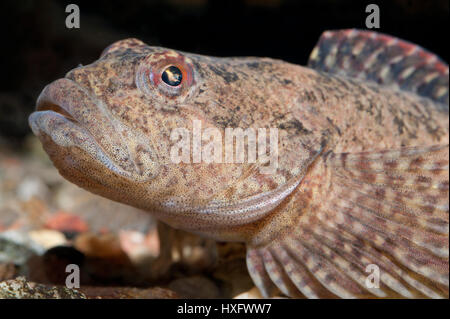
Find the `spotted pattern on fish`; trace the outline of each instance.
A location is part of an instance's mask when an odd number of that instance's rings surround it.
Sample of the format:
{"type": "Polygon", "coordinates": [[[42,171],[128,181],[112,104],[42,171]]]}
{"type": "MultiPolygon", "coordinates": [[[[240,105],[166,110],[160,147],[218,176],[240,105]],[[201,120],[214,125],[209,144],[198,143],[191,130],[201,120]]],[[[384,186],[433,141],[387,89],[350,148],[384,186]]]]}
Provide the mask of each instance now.
{"type": "Polygon", "coordinates": [[[147,45],[136,38],[119,41],[105,49],[98,60],[89,65],[77,67],[45,88],[38,99],[36,112],[29,116],[30,125],[58,170],[68,180],[94,193],[147,211],[168,225],[223,241],[239,241],[247,244],[247,267],[254,282],[265,297],[281,294],[292,297],[323,298],[448,298],[449,272],[448,256],[449,244],[449,152],[448,66],[441,59],[417,46],[387,35],[357,30],[326,31],[313,50],[307,68],[273,59],[248,57],[222,58],[205,56],[147,45]],[[224,136],[227,128],[278,129],[278,162],[273,172],[262,173],[263,161],[252,163],[173,163],[170,149],[177,143],[171,137],[174,129],[183,128],[192,133],[194,120],[200,122],[203,128],[214,128],[224,136]],[[380,286],[371,288],[366,284],[369,265],[377,265],[380,272],[380,286]],[[176,68],[182,79],[176,86],[164,81],[163,74],[168,67],[176,68]]]}

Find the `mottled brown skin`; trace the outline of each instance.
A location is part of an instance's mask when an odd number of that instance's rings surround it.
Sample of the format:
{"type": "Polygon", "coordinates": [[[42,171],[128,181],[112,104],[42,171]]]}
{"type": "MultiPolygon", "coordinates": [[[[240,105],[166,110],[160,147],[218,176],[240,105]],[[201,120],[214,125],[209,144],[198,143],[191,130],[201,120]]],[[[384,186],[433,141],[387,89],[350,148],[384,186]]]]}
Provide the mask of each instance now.
{"type": "Polygon", "coordinates": [[[449,139],[448,106],[441,106],[414,94],[355,80],[323,73],[307,68],[268,58],[214,58],[148,46],[135,38],[116,42],[105,50],[100,59],[89,65],[76,68],[44,90],[35,113],[30,118],[31,126],[61,174],[74,183],[96,194],[146,210],[171,226],[226,241],[244,241],[253,247],[263,245],[292,231],[292,227],[302,222],[304,216],[314,214],[313,207],[327,200],[329,175],[325,162],[326,154],[396,149],[406,146],[446,145],[449,139]],[[192,129],[192,120],[202,120],[202,127],[215,127],[223,131],[227,127],[279,128],[279,164],[276,173],[268,175],[260,172],[257,164],[175,164],[170,161],[171,131],[177,127],[192,129]],[[254,214],[235,213],[213,210],[212,214],[199,213],[197,207],[207,207],[212,202],[239,207],[245,198],[275,190],[294,180],[302,180],[301,184],[274,208],[254,214]],[[190,82],[174,95],[167,94],[142,79],[139,74],[146,76],[151,65],[159,70],[170,63],[180,63],[189,71],[190,82]],[[171,210],[164,205],[168,199],[175,203],[171,210]]]}

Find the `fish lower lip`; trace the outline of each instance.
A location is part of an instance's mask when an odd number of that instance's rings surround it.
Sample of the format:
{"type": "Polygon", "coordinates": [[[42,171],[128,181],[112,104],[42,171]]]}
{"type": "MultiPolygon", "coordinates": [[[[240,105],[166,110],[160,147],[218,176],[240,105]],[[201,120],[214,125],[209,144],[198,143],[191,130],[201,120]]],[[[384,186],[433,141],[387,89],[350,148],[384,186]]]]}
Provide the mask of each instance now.
{"type": "MultiPolygon", "coordinates": [[[[88,101],[92,98],[83,90],[79,84],[67,78],[61,78],[47,85],[40,94],[37,100],[35,111],[29,117],[29,123],[32,130],[36,136],[46,135],[51,137],[54,142],[62,146],[74,145],[98,145],[95,147],[100,147],[97,138],[92,133],[84,116],[84,110],[87,106],[88,101]]],[[[106,157],[106,154],[101,155],[106,157]]]]}
{"type": "MultiPolygon", "coordinates": [[[[45,140],[45,137],[49,137],[54,145],[60,148],[65,148],[76,147],[83,150],[112,171],[123,176],[129,176],[129,173],[126,172],[113,162],[109,156],[105,153],[91,134],[84,128],[76,123],[74,123],[59,113],[49,110],[39,110],[30,114],[29,121],[30,125],[34,134],[40,138],[45,140]]],[[[58,153],[51,152],[53,153],[49,155],[59,157],[58,153]]]]}
{"type": "MultiPolygon", "coordinates": [[[[51,83],[44,88],[36,103],[36,112],[32,113],[29,118],[30,125],[35,135],[46,140],[48,135],[55,143],[62,147],[73,146],[83,149],[102,162],[106,166],[117,173],[129,178],[146,180],[152,177],[155,173],[153,169],[142,171],[136,163],[136,154],[137,150],[128,145],[120,133],[129,129],[125,127],[110,114],[103,100],[75,81],[67,78],[62,78],[51,83]]],[[[127,136],[131,136],[132,132],[127,130],[127,136]]],[[[153,154],[149,149],[146,154],[153,154]]],[[[141,141],[141,145],[145,145],[145,141],[141,141]]]]}

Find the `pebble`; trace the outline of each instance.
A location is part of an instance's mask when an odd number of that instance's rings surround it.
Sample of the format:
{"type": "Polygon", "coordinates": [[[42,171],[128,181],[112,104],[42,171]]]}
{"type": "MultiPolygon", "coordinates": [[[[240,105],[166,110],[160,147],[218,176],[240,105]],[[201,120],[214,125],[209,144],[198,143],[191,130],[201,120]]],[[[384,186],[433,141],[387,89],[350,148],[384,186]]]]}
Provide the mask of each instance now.
{"type": "Polygon", "coordinates": [[[233,299],[259,299],[263,298],[257,287],[253,287],[253,288],[245,292],[239,294],[234,297],[233,299]]]}
{"type": "Polygon", "coordinates": [[[49,196],[49,190],[48,188],[41,179],[35,176],[28,176],[30,177],[25,177],[23,181],[18,185],[17,190],[17,198],[23,201],[27,201],[34,197],[39,198],[43,200],[47,199],[49,196]]]}
{"type": "Polygon", "coordinates": [[[0,299],[86,299],[85,295],[74,289],[70,289],[63,286],[56,287],[54,286],[49,286],[27,281],[25,277],[20,276],[15,279],[0,282],[0,299]]]}
{"type": "Polygon", "coordinates": [[[45,249],[49,249],[53,247],[67,244],[67,241],[65,237],[61,232],[53,230],[45,229],[40,229],[42,230],[38,230],[30,231],[29,234],[30,238],[41,246],[45,248],[45,249]]]}
{"type": "Polygon", "coordinates": [[[45,248],[32,240],[25,232],[13,231],[11,230],[0,233],[0,262],[8,262],[13,263],[16,265],[24,265],[29,257],[36,254],[41,255],[45,252],[45,248]]]}

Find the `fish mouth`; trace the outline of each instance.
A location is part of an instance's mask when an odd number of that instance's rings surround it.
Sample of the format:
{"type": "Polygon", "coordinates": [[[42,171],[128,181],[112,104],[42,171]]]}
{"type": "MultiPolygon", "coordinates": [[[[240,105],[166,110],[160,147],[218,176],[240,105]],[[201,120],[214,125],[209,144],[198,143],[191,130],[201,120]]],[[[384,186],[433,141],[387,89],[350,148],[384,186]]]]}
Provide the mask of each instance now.
{"type": "MultiPolygon", "coordinates": [[[[69,148],[77,148],[87,153],[102,165],[115,173],[134,180],[147,180],[152,174],[137,167],[135,152],[122,137],[124,130],[131,137],[132,133],[117,121],[109,113],[104,102],[79,84],[67,78],[62,78],[51,83],[45,87],[39,96],[36,103],[36,111],[29,115],[29,124],[33,132],[41,141],[48,154],[55,164],[60,162],[61,154],[67,154],[69,148]]],[[[76,155],[73,155],[72,162],[77,160],[76,155]]]]}
{"type": "Polygon", "coordinates": [[[81,87],[73,81],[65,78],[54,81],[47,85],[40,94],[37,100],[35,111],[29,115],[29,124],[34,134],[40,138],[45,135],[51,137],[54,142],[61,146],[66,146],[76,142],[75,134],[80,138],[82,137],[98,144],[93,135],[86,126],[86,120],[82,119],[80,110],[87,107],[87,103],[82,103],[90,98],[87,93],[82,93],[81,87]]]}
{"type": "Polygon", "coordinates": [[[70,114],[64,107],[60,106],[65,104],[57,104],[57,101],[53,100],[48,94],[44,94],[45,90],[44,90],[42,94],[39,97],[36,106],[36,112],[41,112],[50,111],[58,114],[62,116],[66,119],[70,121],[79,125],[82,125],[72,116],[74,115],[70,114]]]}
{"type": "MultiPolygon", "coordinates": [[[[87,124],[86,111],[90,113],[96,112],[96,108],[92,102],[96,99],[79,85],[76,82],[66,78],[61,78],[47,85],[40,94],[36,102],[36,111],[32,114],[42,112],[54,115],[54,113],[65,119],[82,127],[87,124]]],[[[31,128],[37,128],[32,124],[37,124],[34,117],[30,117],[30,122],[31,128]]]]}

